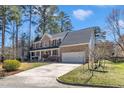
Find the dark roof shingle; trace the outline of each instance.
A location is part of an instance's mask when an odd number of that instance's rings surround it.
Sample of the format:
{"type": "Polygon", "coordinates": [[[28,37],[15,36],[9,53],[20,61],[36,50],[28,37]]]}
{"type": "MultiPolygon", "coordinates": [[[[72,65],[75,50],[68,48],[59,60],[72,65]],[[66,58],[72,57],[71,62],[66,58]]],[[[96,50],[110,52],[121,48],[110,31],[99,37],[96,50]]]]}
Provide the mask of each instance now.
{"type": "Polygon", "coordinates": [[[58,33],[54,34],[53,33],[52,38],[56,38],[61,37],[59,38],[64,38],[65,36],[68,32],[62,32],[58,33]]]}
{"type": "Polygon", "coordinates": [[[90,39],[92,31],[95,31],[97,29],[95,27],[91,27],[91,28],[82,29],[77,31],[69,32],[61,44],[61,46],[66,45],[78,44],[83,43],[87,43],[91,40],[90,39]]]}
{"type": "Polygon", "coordinates": [[[34,39],[34,42],[40,41],[42,37],[38,36],[34,39]]]}

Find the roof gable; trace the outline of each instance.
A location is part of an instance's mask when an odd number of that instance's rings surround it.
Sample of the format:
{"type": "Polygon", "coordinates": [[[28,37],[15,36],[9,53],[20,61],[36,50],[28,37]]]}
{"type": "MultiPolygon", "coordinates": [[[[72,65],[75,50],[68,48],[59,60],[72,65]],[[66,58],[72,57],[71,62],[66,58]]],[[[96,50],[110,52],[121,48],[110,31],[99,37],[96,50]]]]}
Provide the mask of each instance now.
{"type": "Polygon", "coordinates": [[[43,41],[47,39],[51,39],[53,37],[49,34],[45,33],[41,39],[40,41],[43,41]]]}
{"type": "Polygon", "coordinates": [[[41,37],[36,37],[34,41],[34,42],[38,42],[42,40],[44,41],[44,38],[48,38],[52,40],[53,39],[59,39],[63,40],[66,35],[68,32],[61,32],[59,33],[53,34],[53,35],[46,33],[41,37]]]}
{"type": "Polygon", "coordinates": [[[58,39],[58,38],[63,40],[66,35],[68,32],[61,32],[59,33],[53,34],[52,37],[54,39],[58,39]]]}

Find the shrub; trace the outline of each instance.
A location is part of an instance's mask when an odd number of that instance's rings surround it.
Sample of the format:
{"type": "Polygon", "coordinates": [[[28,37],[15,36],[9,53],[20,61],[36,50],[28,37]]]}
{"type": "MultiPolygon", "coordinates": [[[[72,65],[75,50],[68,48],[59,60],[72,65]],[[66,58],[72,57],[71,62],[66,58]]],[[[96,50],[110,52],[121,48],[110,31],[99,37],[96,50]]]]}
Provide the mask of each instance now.
{"type": "Polygon", "coordinates": [[[21,61],[21,58],[16,58],[16,60],[21,61]]]}
{"type": "Polygon", "coordinates": [[[58,62],[60,58],[59,56],[55,55],[54,56],[50,56],[46,59],[49,61],[54,61],[58,62]]]}
{"type": "Polygon", "coordinates": [[[47,54],[43,54],[42,58],[43,57],[44,58],[48,58],[49,55],[47,54]]]}
{"type": "Polygon", "coordinates": [[[5,60],[3,64],[3,69],[5,69],[7,71],[13,71],[17,70],[20,66],[21,65],[19,61],[15,60],[5,60]]]}

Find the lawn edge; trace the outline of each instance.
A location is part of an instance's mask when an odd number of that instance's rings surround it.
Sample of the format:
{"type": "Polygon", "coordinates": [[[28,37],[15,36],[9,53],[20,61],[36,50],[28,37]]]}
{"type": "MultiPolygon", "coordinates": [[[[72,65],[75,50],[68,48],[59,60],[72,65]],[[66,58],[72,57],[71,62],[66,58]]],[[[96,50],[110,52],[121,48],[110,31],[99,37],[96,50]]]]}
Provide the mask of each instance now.
{"type": "Polygon", "coordinates": [[[29,70],[42,66],[48,65],[50,64],[45,64],[43,65],[42,65],[30,68],[25,70],[20,70],[22,71],[20,72],[29,70]]]}
{"type": "Polygon", "coordinates": [[[13,74],[2,77],[0,77],[0,79],[1,79],[14,75],[18,74],[22,72],[26,71],[37,68],[43,66],[48,65],[50,64],[46,64],[44,65],[38,66],[28,69],[24,70],[20,70],[17,72],[13,74]]]}
{"type": "Polygon", "coordinates": [[[60,83],[68,85],[79,86],[90,87],[103,88],[120,88],[122,87],[118,87],[116,86],[117,87],[113,86],[108,86],[96,85],[88,84],[84,84],[72,83],[65,82],[59,79],[59,77],[57,77],[56,80],[57,81],[60,83]]]}

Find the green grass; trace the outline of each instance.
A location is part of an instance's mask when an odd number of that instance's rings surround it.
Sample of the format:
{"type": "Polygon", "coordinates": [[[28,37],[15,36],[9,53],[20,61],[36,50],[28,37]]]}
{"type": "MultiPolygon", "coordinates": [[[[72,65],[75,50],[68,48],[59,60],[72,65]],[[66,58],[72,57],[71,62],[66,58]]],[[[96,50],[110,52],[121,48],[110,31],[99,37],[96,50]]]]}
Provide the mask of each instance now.
{"type": "Polygon", "coordinates": [[[49,63],[43,62],[38,63],[40,62],[35,62],[33,63],[21,63],[21,67],[18,69],[22,70],[26,70],[30,69],[41,66],[48,64],[49,63]]]}
{"type": "Polygon", "coordinates": [[[124,63],[114,63],[107,61],[106,62],[106,68],[107,72],[106,73],[100,72],[96,72],[95,70],[94,75],[95,76],[91,77],[91,73],[88,69],[87,71],[87,64],[81,66],[68,73],[64,75],[59,77],[60,80],[67,83],[80,84],[88,84],[92,85],[107,86],[122,87],[124,87],[124,63]]]}
{"type": "Polygon", "coordinates": [[[22,63],[21,64],[21,65],[19,69],[15,71],[9,71],[11,72],[4,71],[2,68],[2,64],[0,64],[0,77],[3,76],[1,77],[5,76],[3,77],[13,75],[23,71],[31,69],[37,67],[49,64],[49,63],[44,62],[40,62],[28,63],[24,62],[22,63]],[[2,70],[3,71],[5,72],[3,74],[2,70]]]}

